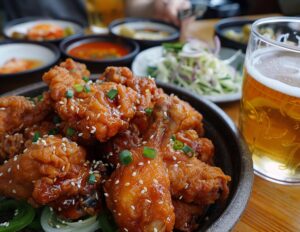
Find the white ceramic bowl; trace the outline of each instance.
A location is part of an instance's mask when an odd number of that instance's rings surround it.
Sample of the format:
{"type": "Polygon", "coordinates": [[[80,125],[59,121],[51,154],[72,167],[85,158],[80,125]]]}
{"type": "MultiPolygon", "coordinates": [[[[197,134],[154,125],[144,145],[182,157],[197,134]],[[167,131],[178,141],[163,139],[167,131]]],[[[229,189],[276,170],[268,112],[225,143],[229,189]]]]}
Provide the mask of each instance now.
{"type": "Polygon", "coordinates": [[[175,41],[179,39],[179,29],[175,26],[171,24],[163,22],[163,21],[153,19],[133,18],[126,18],[122,19],[119,19],[115,20],[109,25],[109,29],[110,33],[116,36],[129,39],[138,42],[141,47],[143,48],[155,46],[159,45],[165,42],[170,42],[175,41]],[[130,29],[136,30],[143,29],[151,29],[166,32],[169,34],[167,37],[156,39],[146,39],[142,38],[140,39],[128,37],[120,34],[120,30],[124,25],[130,29]]]}
{"type": "Polygon", "coordinates": [[[8,41],[0,43],[0,66],[4,65],[5,62],[14,58],[23,59],[30,59],[42,61],[42,65],[36,68],[20,72],[9,74],[0,74],[0,94],[21,86],[30,84],[41,80],[42,74],[46,71],[51,67],[57,63],[60,57],[60,52],[58,48],[54,45],[45,43],[43,44],[39,44],[32,42],[10,42],[8,41]]]}

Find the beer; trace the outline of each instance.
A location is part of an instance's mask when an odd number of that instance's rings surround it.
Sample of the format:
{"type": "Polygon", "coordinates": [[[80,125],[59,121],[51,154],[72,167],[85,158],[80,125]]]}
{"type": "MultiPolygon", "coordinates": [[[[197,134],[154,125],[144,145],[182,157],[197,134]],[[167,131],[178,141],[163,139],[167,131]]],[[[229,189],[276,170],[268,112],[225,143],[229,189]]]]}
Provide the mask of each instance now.
{"type": "Polygon", "coordinates": [[[111,0],[107,1],[101,0],[86,0],[86,4],[88,19],[89,23],[91,27],[107,27],[109,23],[115,19],[120,18],[124,18],[125,14],[125,5],[124,0],[111,0]]]}
{"type": "Polygon", "coordinates": [[[253,157],[254,168],[257,173],[269,179],[280,182],[296,183],[300,183],[300,55],[294,52],[272,48],[263,48],[254,52],[247,57],[244,72],[243,95],[241,103],[240,122],[240,129],[248,145],[253,157]]]}

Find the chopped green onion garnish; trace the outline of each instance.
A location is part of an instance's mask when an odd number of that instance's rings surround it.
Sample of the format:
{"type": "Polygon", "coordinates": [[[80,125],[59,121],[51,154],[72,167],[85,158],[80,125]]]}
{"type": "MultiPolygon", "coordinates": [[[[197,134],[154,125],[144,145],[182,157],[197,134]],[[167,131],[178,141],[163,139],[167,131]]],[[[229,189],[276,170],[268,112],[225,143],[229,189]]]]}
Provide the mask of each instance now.
{"type": "Polygon", "coordinates": [[[91,184],[95,184],[96,182],[96,177],[93,173],[89,175],[88,183],[91,184]]]}
{"type": "Polygon", "coordinates": [[[71,98],[75,95],[74,94],[73,90],[70,89],[66,91],[66,96],[67,98],[71,98]]]}
{"type": "Polygon", "coordinates": [[[112,89],[107,93],[107,97],[112,100],[116,99],[115,98],[118,94],[118,90],[116,89],[112,89]]]}
{"type": "Polygon", "coordinates": [[[37,142],[40,137],[40,132],[39,131],[35,131],[34,134],[32,141],[35,142],[37,142]]]}
{"type": "Polygon", "coordinates": [[[75,84],[74,87],[75,91],[78,92],[82,92],[84,87],[83,86],[79,84],[75,84]]]}
{"type": "Polygon", "coordinates": [[[89,80],[89,78],[85,76],[82,78],[85,82],[88,82],[89,80]]]}
{"type": "Polygon", "coordinates": [[[172,135],[171,138],[172,141],[175,141],[176,140],[176,136],[174,135],[172,135]]]}
{"type": "Polygon", "coordinates": [[[53,123],[56,124],[60,123],[61,121],[60,117],[56,115],[53,117],[53,123]]]}
{"type": "Polygon", "coordinates": [[[152,108],[146,108],[145,111],[145,113],[149,116],[152,114],[153,110],[152,108]]]}
{"type": "Polygon", "coordinates": [[[59,131],[58,128],[52,128],[54,129],[50,129],[48,133],[50,135],[54,135],[58,134],[59,131]]]}
{"type": "Polygon", "coordinates": [[[84,92],[88,93],[92,90],[91,89],[89,85],[85,85],[84,88],[84,92]]]}
{"type": "Polygon", "coordinates": [[[173,149],[176,150],[182,150],[183,146],[184,148],[184,143],[178,140],[175,140],[173,145],[173,149]]]}
{"type": "Polygon", "coordinates": [[[38,95],[37,98],[38,102],[42,101],[43,99],[43,95],[38,95]]]}
{"type": "Polygon", "coordinates": [[[120,161],[122,164],[126,165],[130,164],[133,160],[132,154],[131,152],[127,150],[123,150],[119,155],[120,161]]]}
{"type": "Polygon", "coordinates": [[[75,69],[71,69],[70,72],[76,72],[78,70],[74,68],[75,69]]]}
{"type": "Polygon", "coordinates": [[[75,129],[74,129],[70,127],[68,127],[66,133],[67,136],[70,137],[74,135],[75,133],[75,129]]]}
{"type": "Polygon", "coordinates": [[[190,146],[186,145],[184,145],[184,147],[182,149],[183,152],[190,157],[194,156],[193,155],[193,151],[194,152],[192,148],[190,146]]]}
{"type": "Polygon", "coordinates": [[[147,158],[154,159],[156,156],[156,150],[152,148],[145,146],[143,149],[143,156],[147,158]]]}
{"type": "Polygon", "coordinates": [[[154,66],[148,66],[147,69],[147,74],[150,75],[150,76],[155,78],[157,76],[158,72],[158,68],[154,66]]]}

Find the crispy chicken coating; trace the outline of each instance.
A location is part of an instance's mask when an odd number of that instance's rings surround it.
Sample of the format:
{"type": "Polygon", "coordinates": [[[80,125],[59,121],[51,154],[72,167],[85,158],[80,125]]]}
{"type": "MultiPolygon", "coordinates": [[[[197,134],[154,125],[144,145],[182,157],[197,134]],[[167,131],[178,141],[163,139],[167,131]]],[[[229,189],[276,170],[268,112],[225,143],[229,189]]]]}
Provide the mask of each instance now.
{"type": "Polygon", "coordinates": [[[196,219],[200,217],[205,208],[218,201],[224,201],[227,197],[229,192],[228,185],[230,177],[224,174],[220,168],[211,166],[214,152],[214,147],[210,140],[202,137],[204,133],[202,122],[197,119],[202,118],[202,116],[185,102],[182,101],[176,97],[170,95],[170,99],[169,109],[167,113],[169,121],[168,132],[167,132],[172,139],[163,141],[162,151],[167,168],[171,185],[171,193],[176,214],[175,228],[182,231],[191,231],[197,228],[196,219]],[[184,115],[187,117],[180,117],[184,115]]]}
{"type": "MultiPolygon", "coordinates": [[[[207,138],[203,137],[199,137],[199,136],[195,130],[184,130],[186,131],[181,131],[175,134],[175,138],[178,140],[191,147],[193,151],[193,155],[195,156],[203,162],[204,162],[211,165],[213,164],[214,148],[214,147],[211,141],[207,138]]],[[[166,155],[165,153],[165,157],[173,155],[171,153],[167,153],[166,155]]]]}
{"type": "MultiPolygon", "coordinates": [[[[162,95],[156,104],[153,114],[157,114],[157,112],[161,112],[164,116],[163,118],[151,117],[149,123],[154,125],[161,123],[161,120],[167,121],[164,131],[164,135],[157,144],[159,152],[162,157],[168,171],[168,177],[170,181],[170,189],[173,200],[179,204],[174,205],[176,212],[184,212],[184,217],[176,218],[175,228],[184,231],[189,231],[196,226],[194,222],[197,217],[201,215],[203,209],[219,200],[225,200],[228,195],[228,188],[227,184],[230,178],[223,173],[219,168],[211,166],[214,153],[214,146],[208,138],[201,137],[204,133],[202,122],[202,116],[188,104],[173,96],[162,95]],[[174,149],[175,140],[179,141],[184,145],[188,146],[192,151],[186,152],[179,150],[174,149]],[[193,210],[189,211],[185,208],[190,208],[193,203],[193,210]],[[184,207],[177,202],[187,205],[184,207]],[[176,210],[177,206],[182,208],[176,210]]],[[[113,155],[108,156],[110,162],[116,165],[119,161],[118,154],[121,150],[142,146],[143,141],[152,141],[154,132],[151,126],[146,133],[140,133],[136,127],[114,138],[110,144],[107,144],[106,151],[113,155]],[[142,139],[138,139],[141,135],[142,139]]]]}
{"type": "Polygon", "coordinates": [[[31,126],[41,121],[52,111],[50,105],[51,107],[51,101],[49,95],[49,93],[45,92],[37,99],[30,100],[22,96],[16,96],[0,97],[0,135],[4,135],[7,133],[12,133],[17,132],[26,127],[31,126]]]}
{"type": "Polygon", "coordinates": [[[88,214],[94,214],[99,210],[100,202],[98,199],[100,179],[100,174],[96,175],[92,183],[89,184],[90,168],[86,161],[86,153],[84,149],[68,139],[55,136],[45,136],[29,146],[21,154],[10,159],[0,167],[0,195],[14,198],[27,200],[32,204],[36,206],[48,205],[53,207],[59,215],[72,219],[79,218],[88,214]]]}
{"type": "Polygon", "coordinates": [[[143,112],[147,108],[153,108],[157,100],[160,96],[162,94],[162,90],[157,88],[156,84],[153,78],[143,78],[135,77],[131,71],[131,70],[126,67],[107,67],[104,73],[100,77],[99,79],[102,80],[116,83],[121,84],[134,90],[138,93],[139,103],[136,110],[143,112]]]}
{"type": "MultiPolygon", "coordinates": [[[[106,200],[108,208],[112,211],[115,219],[121,231],[134,231],[138,232],[145,231],[173,231],[175,217],[169,189],[170,185],[166,167],[158,148],[161,140],[164,135],[165,127],[161,124],[166,124],[165,120],[160,123],[156,124],[151,128],[152,139],[142,146],[130,149],[134,161],[128,165],[119,165],[105,185],[105,189],[107,196],[106,200]],[[144,152],[145,146],[157,150],[156,158],[151,159],[144,156],[144,152]]],[[[160,117],[163,117],[162,112],[160,117]]]]}
{"type": "Polygon", "coordinates": [[[230,180],[230,177],[225,175],[220,168],[214,167],[206,164],[198,159],[194,157],[188,159],[183,162],[178,159],[174,161],[163,159],[167,163],[169,176],[171,184],[171,193],[173,198],[182,200],[188,203],[194,203],[200,205],[207,205],[215,203],[218,200],[223,200],[227,198],[229,191],[227,184],[230,180]]]}
{"type": "Polygon", "coordinates": [[[173,200],[172,202],[174,206],[176,218],[175,224],[175,228],[178,230],[182,231],[189,232],[193,231],[198,228],[199,224],[198,222],[199,218],[199,216],[205,213],[205,207],[202,207],[197,205],[185,203],[181,201],[177,200],[173,200]]]}
{"type": "Polygon", "coordinates": [[[213,154],[213,145],[206,139],[197,138],[196,133],[191,131],[191,129],[197,131],[199,135],[203,135],[204,131],[203,130],[202,122],[197,120],[202,118],[199,113],[186,103],[174,96],[171,96],[168,112],[167,112],[169,124],[166,134],[168,134],[170,139],[174,135],[173,139],[165,140],[162,143],[163,145],[161,149],[164,156],[164,161],[167,165],[171,186],[172,197],[188,203],[195,203],[202,206],[211,204],[215,202],[219,199],[223,200],[227,198],[229,190],[227,184],[230,180],[230,177],[225,175],[220,168],[214,167],[207,164],[198,159],[195,155],[203,159],[207,162],[210,162],[213,154]],[[183,144],[179,148],[174,145],[178,140],[183,144]],[[185,150],[182,148],[187,145],[192,149],[185,150]],[[194,142],[190,141],[189,137],[195,139],[194,142]]]}
{"type": "Polygon", "coordinates": [[[0,162],[12,157],[17,154],[24,150],[25,145],[24,142],[24,137],[22,133],[17,133],[19,132],[12,134],[1,135],[0,138],[0,162]]]}
{"type": "Polygon", "coordinates": [[[57,116],[49,115],[46,120],[39,123],[23,129],[18,132],[11,134],[0,135],[0,160],[5,160],[9,158],[11,158],[20,153],[27,147],[31,145],[33,140],[34,140],[34,136],[36,138],[42,137],[46,135],[54,135],[59,133],[62,129],[61,129],[59,124],[57,124],[53,123],[50,119],[57,116]]]}
{"type": "Polygon", "coordinates": [[[136,112],[135,116],[131,122],[131,124],[135,124],[139,129],[140,133],[145,133],[149,125],[149,111],[153,110],[155,106],[157,101],[162,97],[163,91],[162,89],[157,88],[156,84],[153,78],[142,78],[134,76],[130,69],[126,67],[107,67],[104,73],[98,78],[103,81],[107,81],[116,83],[121,84],[132,89],[137,92],[138,103],[136,107],[136,112]]]}
{"type": "MultiPolygon", "coordinates": [[[[136,110],[136,105],[138,101],[136,92],[130,88],[126,87],[123,85],[112,82],[92,83],[83,81],[84,76],[80,76],[77,72],[75,78],[72,70],[65,69],[64,64],[53,68],[43,76],[44,81],[49,85],[51,96],[55,103],[55,109],[59,115],[71,128],[76,130],[76,135],[87,140],[95,138],[101,141],[106,141],[113,136],[120,132],[128,128],[130,119],[134,117],[136,110]]],[[[70,62],[76,62],[68,60],[70,62]]]]}
{"type": "Polygon", "coordinates": [[[90,72],[87,70],[85,65],[80,63],[75,62],[71,59],[68,59],[64,62],[60,63],[60,65],[53,68],[48,72],[44,74],[43,79],[49,86],[51,91],[50,91],[52,99],[55,101],[59,100],[65,96],[65,92],[76,83],[82,83],[82,78],[86,77],[87,78],[91,77],[90,76],[90,72]]]}

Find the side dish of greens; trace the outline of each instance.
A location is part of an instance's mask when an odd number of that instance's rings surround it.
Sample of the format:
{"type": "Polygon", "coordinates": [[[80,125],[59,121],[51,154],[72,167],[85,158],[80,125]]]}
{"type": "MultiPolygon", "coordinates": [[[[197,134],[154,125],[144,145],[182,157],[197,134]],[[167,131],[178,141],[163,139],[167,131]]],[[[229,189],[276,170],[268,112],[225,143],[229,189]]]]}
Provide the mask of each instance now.
{"type": "Polygon", "coordinates": [[[163,54],[162,58],[154,61],[147,66],[147,74],[163,82],[171,83],[192,90],[198,94],[211,96],[216,95],[221,95],[240,91],[242,78],[241,72],[234,69],[230,64],[242,53],[239,51],[230,58],[226,60],[222,60],[218,58],[218,51],[213,51],[199,43],[194,41],[194,42],[185,44],[177,43],[169,44],[171,43],[163,44],[163,54]]]}

